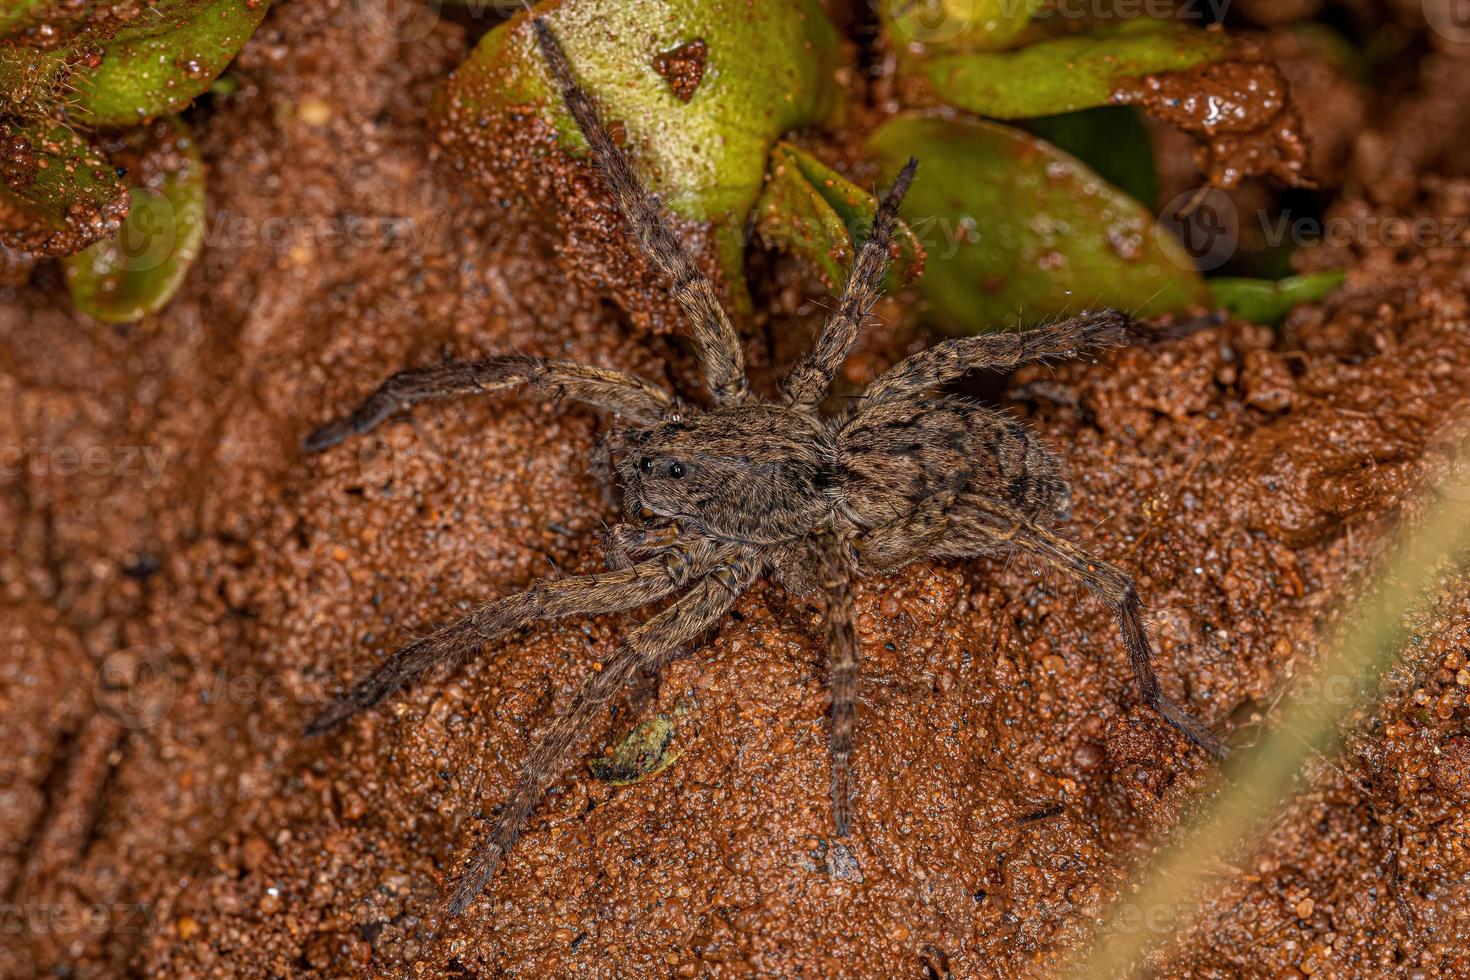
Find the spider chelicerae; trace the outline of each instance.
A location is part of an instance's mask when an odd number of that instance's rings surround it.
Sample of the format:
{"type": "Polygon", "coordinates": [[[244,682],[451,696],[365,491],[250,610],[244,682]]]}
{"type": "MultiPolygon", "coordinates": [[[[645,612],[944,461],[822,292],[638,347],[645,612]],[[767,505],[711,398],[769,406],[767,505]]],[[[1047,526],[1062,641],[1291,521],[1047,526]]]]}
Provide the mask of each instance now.
{"type": "Polygon", "coordinates": [[[574,741],[637,673],[658,670],[677,650],[717,624],[751,583],[767,575],[793,593],[825,592],[831,694],[831,798],[836,835],[847,836],[859,660],[850,589],[858,576],[891,573],[918,559],[1029,554],[1085,583],[1115,612],[1143,701],[1196,744],[1219,756],[1225,749],[1212,733],[1162,693],[1131,576],[1055,534],[1050,527],[1069,512],[1070,490],[1055,456],[1012,417],[940,390],[973,369],[999,369],[1126,343],[1130,323],[1116,311],[1090,313],[1027,332],[951,339],[913,355],[878,377],[839,414],[825,416],[818,410],[877,298],[893,244],[899,204],[917,169],[911,159],[879,202],[870,236],[859,248],[845,291],[811,351],[787,374],[774,401],[756,397],[748,388],[739,339],[709,280],[695,266],[603,125],[546,22],[532,21],[546,63],[641,251],[666,276],[687,318],[713,403],[706,411],[688,407],[660,388],[635,376],[563,360],[507,355],[399,372],[353,412],[314,431],[306,441],[307,451],[325,450],[415,404],[525,385],[545,394],[572,397],[620,416],[615,462],[629,519],[603,536],[609,572],[544,582],[481,607],[399,650],[308,725],[308,734],[322,733],[389,696],[436,664],[457,662],[531,621],[634,609],[678,596],[634,631],[546,729],[484,841],[472,851],[453,884],[448,909],[457,914],[479,893],[564,765],[574,741]]]}

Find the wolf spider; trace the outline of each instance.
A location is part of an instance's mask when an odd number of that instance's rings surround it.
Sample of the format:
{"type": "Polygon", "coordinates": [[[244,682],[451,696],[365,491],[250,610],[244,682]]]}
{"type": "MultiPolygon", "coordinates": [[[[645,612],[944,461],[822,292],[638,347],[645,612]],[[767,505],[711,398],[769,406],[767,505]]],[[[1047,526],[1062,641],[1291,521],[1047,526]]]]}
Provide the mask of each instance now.
{"type": "Polygon", "coordinates": [[[1126,342],[1129,324],[1118,312],[1090,313],[1024,333],[975,336],[946,341],[897,363],[835,417],[818,409],[877,298],[892,248],[899,204],[916,171],[911,159],[879,202],[870,236],[858,250],[850,280],[812,350],[784,377],[779,398],[767,402],[748,391],[739,339],[712,286],[687,255],[574,79],[563,49],[543,20],[533,21],[543,57],[641,251],[668,279],[687,318],[714,405],[707,410],[684,407],[661,388],[634,376],[562,360],[509,355],[399,372],[353,412],[314,431],[304,447],[314,453],[368,430],[414,404],[526,385],[542,394],[572,397],[627,419],[615,465],[630,521],[604,534],[608,572],[544,582],[490,603],[399,650],[309,724],[308,734],[322,733],[389,696],[436,664],[458,662],[531,621],[627,610],[684,594],[634,630],[549,727],[533,750],[488,837],[471,855],[454,883],[448,909],[456,915],[480,892],[563,766],[573,742],[637,672],[658,670],[679,648],[716,624],[757,577],[770,576],[792,593],[825,592],[831,699],[831,799],[836,835],[847,836],[859,658],[850,587],[857,576],[891,573],[918,559],[1030,554],[1086,584],[1115,612],[1143,701],[1196,744],[1219,756],[1224,747],[1206,728],[1163,694],[1153,667],[1138,594],[1129,575],[1053,533],[1051,525],[1069,513],[1070,490],[1052,453],[1010,416],[936,390],[976,368],[1000,369],[1126,342]]]}

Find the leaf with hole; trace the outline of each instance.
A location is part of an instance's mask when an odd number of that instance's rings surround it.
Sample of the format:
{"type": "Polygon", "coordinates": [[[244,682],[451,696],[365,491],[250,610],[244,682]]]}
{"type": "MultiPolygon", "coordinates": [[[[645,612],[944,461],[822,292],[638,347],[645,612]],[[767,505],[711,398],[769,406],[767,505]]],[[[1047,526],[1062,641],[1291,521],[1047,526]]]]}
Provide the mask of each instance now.
{"type": "MultiPolygon", "coordinates": [[[[832,120],[842,107],[834,76],[841,62],[836,32],[815,0],[647,0],[581,0],[536,5],[566,50],[581,85],[591,95],[613,135],[628,150],[636,170],[674,217],[715,226],[720,261],[728,279],[742,277],[744,221],[761,193],[769,153],[782,132],[832,120]]],[[[589,149],[551,83],[525,14],[490,30],[451,78],[435,110],[440,141],[464,170],[501,196],[533,196],[544,184],[505,190],[501,184],[537,167],[526,155],[545,152],[545,133],[565,152],[581,158],[589,149]]]]}

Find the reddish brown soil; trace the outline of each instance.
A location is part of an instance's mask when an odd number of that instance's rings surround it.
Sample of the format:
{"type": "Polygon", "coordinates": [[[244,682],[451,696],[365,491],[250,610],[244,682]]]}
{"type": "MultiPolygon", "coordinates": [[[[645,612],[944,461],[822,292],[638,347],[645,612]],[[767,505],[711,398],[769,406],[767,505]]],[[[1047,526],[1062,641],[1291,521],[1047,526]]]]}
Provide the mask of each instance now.
{"type": "Polygon", "coordinates": [[[705,40],[697,39],[656,56],[653,63],[654,70],[669,81],[671,89],[680,100],[687,103],[693,96],[703,78],[707,47],[705,40]]]}
{"type": "Polygon", "coordinates": [[[1213,186],[1231,190],[1247,177],[1269,174],[1289,184],[1303,183],[1310,150],[1301,135],[1302,125],[1298,109],[1289,99],[1286,79],[1273,61],[1262,58],[1259,52],[1247,48],[1240,59],[1188,70],[1147,76],[1127,83],[1114,93],[1113,101],[1137,105],[1154,117],[1202,141],[1196,153],[1196,165],[1213,186]]]}
{"type": "MultiPolygon", "coordinates": [[[[403,47],[365,30],[347,5],[281,4],[240,59],[240,93],[197,118],[210,174],[210,239],[186,287],[162,317],[119,330],[76,317],[50,265],[26,288],[0,287],[0,518],[14,541],[0,555],[0,976],[118,976],[464,975],[973,977],[1027,975],[1085,936],[1132,867],[1218,777],[1215,768],[1137,704],[1115,628],[1095,600],[1024,561],[919,567],[858,589],[864,668],[853,835],[840,850],[829,836],[824,657],[814,604],[763,586],[706,642],[621,707],[579,750],[590,757],[655,711],[681,714],[675,764],[636,785],[614,788],[573,767],[483,898],[457,922],[435,911],[455,843],[501,801],[537,727],[627,628],[627,616],[540,627],[313,743],[298,734],[314,707],[410,635],[536,576],[597,567],[596,532],[615,515],[589,471],[602,422],[583,409],[502,399],[427,412],[316,459],[300,455],[299,438],[401,364],[505,348],[586,358],[694,391],[681,343],[620,317],[522,235],[433,164],[424,120],[433,85],[465,54],[466,40],[449,24],[403,47]]],[[[1464,243],[1355,249],[1347,288],[1273,332],[1241,324],[1016,379],[1009,402],[1071,460],[1077,491],[1074,537],[1140,572],[1167,687],[1218,728],[1247,741],[1336,603],[1354,590],[1420,475],[1437,428],[1470,406],[1470,289],[1464,243]]],[[[1361,718],[1345,758],[1320,764],[1256,855],[1219,870],[1221,890],[1161,976],[1466,976],[1469,938],[1467,583],[1450,582],[1441,600],[1416,614],[1397,693],[1361,718]]],[[[756,285],[781,315],[760,323],[752,348],[779,364],[811,331],[817,296],[780,262],[756,285]]],[[[1341,214],[1470,216],[1470,184],[1425,182],[1386,213],[1353,194],[1341,214]]],[[[925,340],[893,302],[848,374],[859,382],[925,340]]],[[[1140,910],[1163,927],[1176,910],[1140,910]]]]}

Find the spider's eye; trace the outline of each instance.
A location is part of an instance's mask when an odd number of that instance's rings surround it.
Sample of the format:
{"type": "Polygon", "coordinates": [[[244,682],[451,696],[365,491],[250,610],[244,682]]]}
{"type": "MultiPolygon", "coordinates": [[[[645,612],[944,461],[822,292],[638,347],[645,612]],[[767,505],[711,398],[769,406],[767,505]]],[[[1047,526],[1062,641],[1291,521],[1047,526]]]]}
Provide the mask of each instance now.
{"type": "Polygon", "coordinates": [[[646,457],[640,460],[639,467],[643,473],[648,474],[652,473],[653,469],[653,460],[646,457]]]}
{"type": "Polygon", "coordinates": [[[684,466],[678,462],[673,462],[670,466],[668,472],[669,477],[675,479],[680,479],[684,477],[686,472],[684,466]]]}

